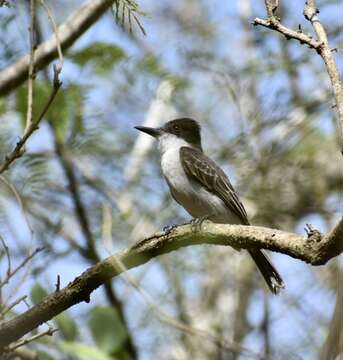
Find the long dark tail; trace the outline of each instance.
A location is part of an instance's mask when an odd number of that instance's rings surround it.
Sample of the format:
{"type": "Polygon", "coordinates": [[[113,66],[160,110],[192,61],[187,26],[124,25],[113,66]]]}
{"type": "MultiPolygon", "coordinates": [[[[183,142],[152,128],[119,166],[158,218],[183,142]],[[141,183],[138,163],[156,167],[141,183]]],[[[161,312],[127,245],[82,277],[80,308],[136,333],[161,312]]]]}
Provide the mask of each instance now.
{"type": "Polygon", "coordinates": [[[281,289],[285,287],[284,283],[281,277],[275,268],[264,253],[260,250],[249,250],[249,252],[254,261],[265,280],[271,292],[276,295],[280,292],[281,289]]]}

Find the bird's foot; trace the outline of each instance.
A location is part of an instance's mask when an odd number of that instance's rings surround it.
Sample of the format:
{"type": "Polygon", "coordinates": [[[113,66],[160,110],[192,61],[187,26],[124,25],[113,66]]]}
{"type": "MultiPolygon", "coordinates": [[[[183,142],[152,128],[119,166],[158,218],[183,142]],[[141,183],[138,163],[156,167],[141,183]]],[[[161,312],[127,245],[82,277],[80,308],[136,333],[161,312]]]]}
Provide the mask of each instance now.
{"type": "Polygon", "coordinates": [[[204,221],[209,219],[211,216],[211,214],[210,214],[197,218],[193,218],[190,222],[192,229],[193,232],[200,231],[201,231],[201,228],[204,221]]]}
{"type": "Polygon", "coordinates": [[[177,224],[172,224],[174,225],[168,225],[164,227],[163,226],[163,231],[165,235],[169,235],[177,226],[177,224]]]}
{"type": "Polygon", "coordinates": [[[323,235],[310,224],[306,224],[306,226],[304,229],[307,235],[307,240],[310,241],[318,242],[322,240],[323,235]]]}

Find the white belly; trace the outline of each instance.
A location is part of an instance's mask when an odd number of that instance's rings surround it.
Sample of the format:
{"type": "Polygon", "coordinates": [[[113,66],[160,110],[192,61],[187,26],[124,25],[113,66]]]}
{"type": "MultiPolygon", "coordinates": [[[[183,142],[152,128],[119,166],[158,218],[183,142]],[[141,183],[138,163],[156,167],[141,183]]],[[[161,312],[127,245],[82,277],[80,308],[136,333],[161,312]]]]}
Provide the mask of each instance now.
{"type": "Polygon", "coordinates": [[[163,174],[166,179],[172,194],[175,200],[186,209],[189,214],[196,218],[208,216],[211,221],[219,223],[240,223],[237,217],[231,212],[220,198],[207,191],[206,189],[197,182],[188,178],[182,166],[180,159],[180,153],[179,148],[173,148],[163,152],[161,159],[161,165],[163,174]]]}

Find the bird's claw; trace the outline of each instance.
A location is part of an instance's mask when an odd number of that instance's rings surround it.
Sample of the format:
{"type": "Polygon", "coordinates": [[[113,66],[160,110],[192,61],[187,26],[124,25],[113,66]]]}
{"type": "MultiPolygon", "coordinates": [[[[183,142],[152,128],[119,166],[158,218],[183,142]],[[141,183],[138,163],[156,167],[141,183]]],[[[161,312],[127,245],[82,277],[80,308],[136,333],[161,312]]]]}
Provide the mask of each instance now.
{"type": "Polygon", "coordinates": [[[322,238],[322,234],[317,230],[310,224],[306,224],[306,227],[304,229],[307,235],[308,240],[316,240],[314,241],[319,242],[322,238]]]}
{"type": "Polygon", "coordinates": [[[167,235],[171,233],[174,228],[176,228],[177,225],[175,224],[171,225],[168,225],[164,227],[163,226],[163,231],[165,235],[167,235]]]}
{"type": "Polygon", "coordinates": [[[205,220],[208,220],[211,215],[207,215],[197,218],[193,218],[190,222],[192,229],[195,233],[197,231],[201,231],[201,229],[202,225],[205,220]]]}

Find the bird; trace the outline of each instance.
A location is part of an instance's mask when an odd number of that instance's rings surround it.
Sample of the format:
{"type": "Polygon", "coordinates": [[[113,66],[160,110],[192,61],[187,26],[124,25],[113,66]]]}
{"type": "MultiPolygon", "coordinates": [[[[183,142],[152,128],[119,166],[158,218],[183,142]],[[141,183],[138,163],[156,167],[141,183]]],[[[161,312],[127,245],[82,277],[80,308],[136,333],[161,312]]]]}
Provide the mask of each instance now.
{"type": "MultiPolygon", "coordinates": [[[[162,173],[169,187],[172,197],[195,219],[206,219],[216,223],[250,225],[246,211],[227,175],[216,163],[203,152],[201,137],[201,128],[198,122],[190,118],[178,118],[167,122],[162,126],[157,128],[142,126],[135,126],[136,129],[157,139],[160,156],[162,173]]],[[[281,276],[263,251],[258,249],[247,249],[266,282],[271,292],[276,295],[285,287],[281,276]]]]}

